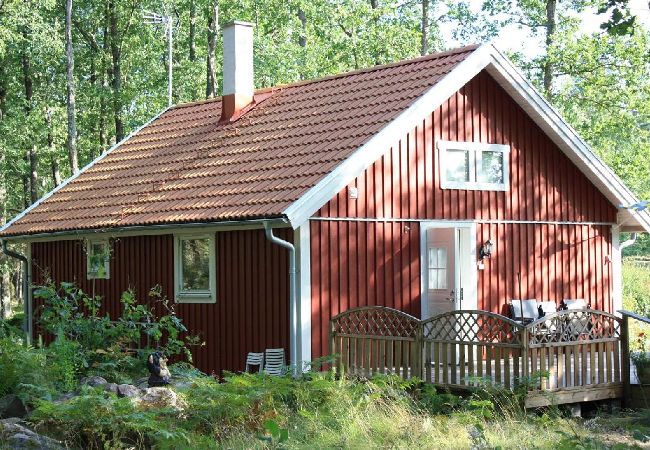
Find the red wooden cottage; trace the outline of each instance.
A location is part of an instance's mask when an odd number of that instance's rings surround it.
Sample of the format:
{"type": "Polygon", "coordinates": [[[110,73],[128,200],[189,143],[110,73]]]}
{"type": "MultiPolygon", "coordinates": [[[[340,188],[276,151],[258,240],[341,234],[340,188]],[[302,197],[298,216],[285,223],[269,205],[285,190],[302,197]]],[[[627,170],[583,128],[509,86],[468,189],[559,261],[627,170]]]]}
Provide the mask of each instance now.
{"type": "Polygon", "coordinates": [[[48,273],[55,281],[73,281],[103,296],[106,310],[115,315],[120,293],[132,286],[142,297],[156,283],[176,302],[179,316],[208,343],[195,354],[195,364],[204,371],[242,370],[246,352],[284,346],[293,361],[308,361],[328,353],[327,327],[331,316],[360,305],[387,305],[423,317],[453,308],[480,309],[502,313],[510,300],[584,298],[594,308],[612,312],[621,307],[621,231],[650,231],[650,214],[621,208],[639,201],[507,59],[490,44],[466,47],[397,63],[268,89],[253,91],[252,29],[249,24],[235,23],[224,29],[224,97],[169,107],[6,225],[0,233],[6,252],[16,242],[27,243],[26,263],[30,281],[38,285],[48,273]],[[91,266],[92,254],[111,250],[103,271],[91,266]],[[491,258],[479,258],[488,240],[491,244],[491,258]]]}

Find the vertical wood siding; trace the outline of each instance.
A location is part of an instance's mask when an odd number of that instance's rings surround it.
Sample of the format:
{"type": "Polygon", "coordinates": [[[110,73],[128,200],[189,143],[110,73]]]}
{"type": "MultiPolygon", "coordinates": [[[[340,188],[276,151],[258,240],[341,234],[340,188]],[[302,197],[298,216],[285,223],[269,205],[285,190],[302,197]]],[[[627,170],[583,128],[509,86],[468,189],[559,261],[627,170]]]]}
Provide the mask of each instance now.
{"type": "MultiPolygon", "coordinates": [[[[327,353],[327,334],[329,317],[350,307],[378,304],[394,307],[418,316],[420,311],[420,240],[418,222],[399,222],[399,219],[444,220],[579,222],[616,222],[616,208],[603,196],[487,73],[482,72],[426,118],[350,184],[358,189],[358,199],[350,199],[346,187],[315,215],[321,218],[390,218],[397,222],[376,222],[312,221],[312,322],[313,358],[327,353]],[[510,145],[510,190],[506,192],[441,190],[438,155],[435,145],[437,140],[469,141],[510,145]],[[408,257],[393,257],[404,244],[408,249],[408,257]],[[408,272],[408,283],[395,276],[408,272]],[[410,233],[404,233],[404,226],[410,227],[410,233]]],[[[509,224],[478,223],[476,240],[479,246],[489,238],[494,242],[494,256],[478,274],[478,307],[503,314],[507,300],[520,297],[559,301],[565,298],[585,298],[595,309],[613,310],[611,262],[611,227],[607,225],[509,224]],[[521,286],[516,275],[521,274],[521,286]]]]}
{"type": "Polygon", "coordinates": [[[311,251],[312,303],[312,358],[329,354],[328,326],[330,317],[351,308],[369,305],[387,306],[399,309],[416,316],[420,315],[420,280],[419,227],[417,223],[381,222],[347,222],[311,221],[312,246],[311,251]]]}
{"type": "Polygon", "coordinates": [[[493,79],[487,73],[482,72],[395,144],[380,158],[349,185],[358,188],[358,199],[349,199],[346,187],[315,215],[322,217],[354,217],[428,219],[451,219],[616,222],[616,209],[585,177],[493,79]],[[439,140],[464,141],[505,144],[510,146],[510,190],[505,192],[440,189],[438,153],[434,143],[439,140]]]}
{"type": "MultiPolygon", "coordinates": [[[[204,372],[220,374],[222,370],[243,371],[246,352],[283,347],[288,354],[288,256],[285,250],[268,242],[262,230],[216,232],[217,300],[216,304],[175,304],[176,312],[193,334],[199,334],[206,343],[204,347],[193,349],[194,364],[204,372]]],[[[86,280],[86,260],[82,241],[65,241],[32,243],[32,252],[34,284],[42,284],[49,278],[57,281],[75,281],[83,290],[103,297],[103,311],[114,317],[119,315],[119,298],[122,292],[130,288],[134,289],[140,302],[147,302],[149,289],[159,284],[165,296],[173,300],[173,235],[155,236],[122,237],[114,240],[110,266],[111,279],[107,280],[86,280]]],[[[289,240],[289,230],[279,230],[276,235],[289,240]]]]}

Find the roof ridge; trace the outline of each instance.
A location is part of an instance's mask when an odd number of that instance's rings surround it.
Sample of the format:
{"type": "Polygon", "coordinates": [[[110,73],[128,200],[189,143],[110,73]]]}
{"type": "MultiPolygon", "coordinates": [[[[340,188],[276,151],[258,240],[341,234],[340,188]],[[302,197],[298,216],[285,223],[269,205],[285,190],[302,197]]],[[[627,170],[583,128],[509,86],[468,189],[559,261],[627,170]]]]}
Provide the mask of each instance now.
{"type": "MultiPolygon", "coordinates": [[[[262,88],[255,90],[254,95],[262,94],[321,82],[385,69],[393,67],[397,67],[415,63],[462,53],[473,51],[479,47],[479,44],[472,44],[462,47],[458,47],[440,52],[433,53],[409,59],[396,61],[341,73],[333,74],[307,80],[303,80],[262,88]]],[[[174,105],[169,109],[171,110],[203,104],[221,101],[222,96],[206,99],[174,105]]]]}

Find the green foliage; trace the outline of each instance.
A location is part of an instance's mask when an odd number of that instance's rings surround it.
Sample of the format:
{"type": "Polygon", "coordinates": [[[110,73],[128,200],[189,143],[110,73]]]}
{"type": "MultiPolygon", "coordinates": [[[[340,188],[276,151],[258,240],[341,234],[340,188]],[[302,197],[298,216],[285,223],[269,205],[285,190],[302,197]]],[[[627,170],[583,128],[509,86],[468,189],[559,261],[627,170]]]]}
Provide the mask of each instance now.
{"type": "Polygon", "coordinates": [[[0,388],[0,397],[9,394],[17,394],[27,401],[35,396],[49,398],[55,390],[52,379],[49,375],[47,350],[24,346],[22,341],[11,338],[1,338],[0,343],[0,388]]]}
{"type": "Polygon", "coordinates": [[[650,267],[642,267],[628,262],[624,262],[623,267],[623,304],[624,308],[645,316],[650,318],[650,267]]]}
{"type": "Polygon", "coordinates": [[[173,410],[143,410],[128,398],[119,398],[98,388],[84,386],[80,395],[65,402],[40,401],[30,420],[41,429],[46,429],[53,435],[77,447],[91,449],[118,448],[145,448],[156,442],[163,446],[170,441],[190,444],[186,432],[173,424],[181,420],[173,410]]]}
{"type": "Polygon", "coordinates": [[[75,375],[90,375],[97,374],[119,382],[124,382],[143,373],[145,356],[154,347],[168,356],[181,355],[192,361],[189,347],[197,342],[193,336],[185,336],[186,328],[167,299],[162,296],[159,287],[150,290],[148,303],[139,303],[133,291],[124,292],[120,300],[122,314],[114,321],[107,315],[100,314],[102,298],[89,296],[72,283],[61,283],[59,289],[51,283],[34,290],[34,297],[44,300],[39,321],[44,331],[58,336],[50,351],[61,351],[61,373],[68,373],[71,381],[75,375]],[[154,313],[154,305],[159,305],[166,314],[158,315],[154,313]],[[70,360],[75,353],[80,360],[70,360]]]}

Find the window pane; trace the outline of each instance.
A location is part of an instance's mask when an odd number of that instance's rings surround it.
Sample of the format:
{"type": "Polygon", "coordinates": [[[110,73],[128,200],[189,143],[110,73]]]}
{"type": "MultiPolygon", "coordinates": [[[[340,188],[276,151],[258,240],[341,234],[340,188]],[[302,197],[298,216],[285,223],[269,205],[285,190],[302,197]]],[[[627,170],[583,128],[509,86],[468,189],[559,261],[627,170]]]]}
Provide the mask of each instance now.
{"type": "Polygon", "coordinates": [[[181,241],[182,263],[182,290],[197,290],[206,291],[210,289],[209,280],[210,248],[210,239],[185,239],[181,241]]]}
{"type": "Polygon", "coordinates": [[[446,151],[446,179],[450,181],[470,182],[470,176],[469,151],[463,150],[450,150],[452,149],[446,151]]]}
{"type": "Polygon", "coordinates": [[[106,246],[104,242],[93,242],[90,244],[89,259],[89,269],[90,273],[100,278],[104,277],[106,274],[105,266],[105,262],[109,259],[106,250],[106,246]]]}
{"type": "Polygon", "coordinates": [[[447,289],[447,248],[442,248],[430,247],[428,250],[428,271],[429,275],[428,280],[428,289],[434,290],[437,289],[447,289]]]}
{"type": "Polygon", "coordinates": [[[490,183],[504,183],[503,152],[486,151],[482,151],[482,163],[478,175],[478,181],[490,183]]]}

